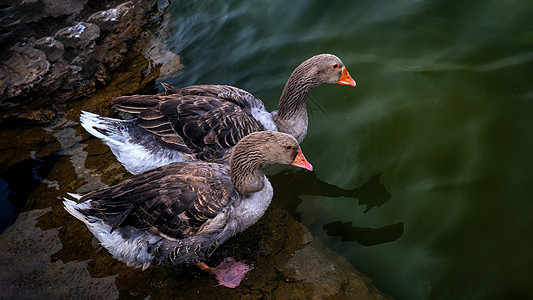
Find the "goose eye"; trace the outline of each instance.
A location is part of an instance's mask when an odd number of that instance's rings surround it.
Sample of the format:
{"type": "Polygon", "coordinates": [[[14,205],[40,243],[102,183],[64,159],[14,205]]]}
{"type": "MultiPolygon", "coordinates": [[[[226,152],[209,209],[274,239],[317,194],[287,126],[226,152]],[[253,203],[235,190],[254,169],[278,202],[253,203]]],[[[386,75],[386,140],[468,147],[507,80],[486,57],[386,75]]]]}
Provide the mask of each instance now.
{"type": "Polygon", "coordinates": [[[290,145],[287,145],[286,148],[287,150],[291,150],[294,148],[290,145]]]}
{"type": "Polygon", "coordinates": [[[335,69],[339,67],[339,65],[338,64],[334,64],[332,67],[335,69]]]}

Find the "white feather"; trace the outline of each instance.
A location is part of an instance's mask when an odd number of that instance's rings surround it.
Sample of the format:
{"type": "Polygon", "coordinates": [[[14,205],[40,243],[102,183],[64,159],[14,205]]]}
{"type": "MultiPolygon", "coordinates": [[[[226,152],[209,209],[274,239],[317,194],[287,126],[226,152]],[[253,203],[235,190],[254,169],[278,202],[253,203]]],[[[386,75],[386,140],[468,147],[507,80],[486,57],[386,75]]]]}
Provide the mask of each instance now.
{"type": "Polygon", "coordinates": [[[82,111],[80,118],[81,124],[87,131],[107,144],[118,159],[131,174],[138,174],[157,167],[169,164],[174,162],[187,160],[186,155],[170,149],[161,146],[153,140],[152,134],[147,133],[139,138],[139,132],[135,138],[130,131],[135,120],[122,120],[103,117],[93,113],[82,111]]]}
{"type": "Polygon", "coordinates": [[[271,202],[273,195],[273,189],[271,184],[268,179],[264,175],[264,186],[261,190],[250,195],[247,199],[243,200],[240,204],[233,209],[232,215],[236,216],[236,220],[239,224],[239,227],[242,227],[241,231],[256,223],[259,218],[264,214],[271,202]]]}
{"type": "Polygon", "coordinates": [[[264,126],[266,131],[272,131],[277,132],[278,130],[277,126],[274,121],[273,118],[272,114],[266,111],[264,107],[265,106],[261,104],[259,107],[252,107],[251,112],[253,117],[258,121],[264,126]]]}
{"type": "MultiPolygon", "coordinates": [[[[151,265],[154,255],[148,252],[148,247],[161,244],[162,237],[149,234],[130,227],[119,227],[111,233],[111,227],[99,219],[93,216],[87,216],[79,211],[92,208],[90,199],[82,203],[77,203],[71,200],[64,198],[63,204],[66,210],[72,215],[84,223],[93,234],[100,242],[102,246],[106,248],[115,258],[125,262],[128,266],[136,268],[140,267],[144,270],[151,265]],[[125,239],[123,236],[123,231],[127,231],[129,238],[125,239]]],[[[72,194],[68,194],[79,199],[80,195],[72,194]]]]}

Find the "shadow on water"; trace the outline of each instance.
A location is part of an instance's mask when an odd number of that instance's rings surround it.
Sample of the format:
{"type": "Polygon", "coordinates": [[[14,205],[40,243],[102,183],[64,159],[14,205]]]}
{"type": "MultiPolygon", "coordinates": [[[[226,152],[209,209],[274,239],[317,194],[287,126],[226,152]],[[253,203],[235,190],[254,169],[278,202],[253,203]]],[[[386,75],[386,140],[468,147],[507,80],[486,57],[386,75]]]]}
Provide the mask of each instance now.
{"type": "MultiPolygon", "coordinates": [[[[4,232],[6,228],[12,225],[16,220],[22,209],[25,205],[27,200],[37,187],[45,181],[55,163],[59,160],[59,155],[53,154],[43,158],[31,158],[15,164],[0,173],[0,234],[4,232]]],[[[48,184],[55,184],[51,182],[48,184]]]]}
{"type": "Polygon", "coordinates": [[[357,188],[349,189],[344,189],[335,185],[322,181],[316,177],[316,173],[303,170],[299,170],[295,172],[280,172],[277,174],[268,176],[270,180],[275,187],[279,194],[287,195],[285,199],[298,199],[298,201],[288,201],[282,204],[300,221],[301,217],[296,209],[302,201],[300,197],[302,195],[332,197],[332,198],[341,197],[357,198],[360,205],[366,205],[365,213],[371,210],[372,208],[381,206],[390,200],[391,195],[380,181],[381,174],[377,174],[371,177],[368,181],[357,188]]]}
{"type": "Polygon", "coordinates": [[[370,246],[382,244],[394,241],[401,237],[404,231],[404,224],[401,222],[375,229],[371,228],[363,228],[352,225],[352,222],[347,222],[335,221],[324,225],[323,229],[327,230],[328,236],[341,237],[341,242],[355,241],[365,246],[370,246]]]}
{"type": "MultiPolygon", "coordinates": [[[[322,181],[316,177],[316,173],[303,170],[299,170],[295,172],[280,172],[269,177],[276,191],[283,195],[280,200],[282,204],[297,220],[301,221],[301,216],[297,209],[302,202],[300,195],[304,195],[330,197],[328,198],[346,197],[358,200],[358,204],[366,206],[364,213],[383,205],[390,200],[391,195],[380,181],[381,173],[372,176],[367,182],[356,188],[350,189],[344,189],[335,185],[322,181]]],[[[356,241],[362,245],[367,246],[377,245],[394,241],[400,238],[404,231],[404,226],[403,222],[384,226],[380,228],[367,228],[354,226],[352,222],[332,221],[322,226],[329,236],[337,237],[341,237],[342,241],[356,241]]],[[[336,200],[330,199],[327,201],[334,201],[336,200]]]]}

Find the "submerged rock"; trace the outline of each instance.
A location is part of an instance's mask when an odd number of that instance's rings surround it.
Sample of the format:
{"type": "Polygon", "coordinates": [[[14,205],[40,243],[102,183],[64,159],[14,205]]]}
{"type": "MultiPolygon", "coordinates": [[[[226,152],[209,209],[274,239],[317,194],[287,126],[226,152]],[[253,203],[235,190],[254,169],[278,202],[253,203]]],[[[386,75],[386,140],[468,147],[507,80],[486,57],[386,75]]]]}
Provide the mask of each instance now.
{"type": "Polygon", "coordinates": [[[44,209],[21,213],[15,224],[8,228],[0,237],[0,289],[2,293],[2,298],[9,299],[31,299],[35,298],[48,299],[60,298],[109,299],[118,299],[118,290],[114,284],[115,278],[111,276],[103,278],[93,278],[87,269],[88,261],[78,262],[72,262],[52,261],[51,256],[63,247],[58,236],[59,229],[43,230],[36,227],[37,219],[52,209],[44,209]]]}
{"type": "Polygon", "coordinates": [[[310,283],[315,287],[312,297],[314,299],[324,299],[329,297],[333,299],[390,299],[389,297],[379,292],[370,279],[354,269],[352,265],[339,255],[331,250],[324,247],[320,239],[314,237],[304,228],[311,242],[303,248],[295,251],[294,256],[286,263],[286,268],[294,272],[287,276],[287,280],[302,281],[310,283]]]}

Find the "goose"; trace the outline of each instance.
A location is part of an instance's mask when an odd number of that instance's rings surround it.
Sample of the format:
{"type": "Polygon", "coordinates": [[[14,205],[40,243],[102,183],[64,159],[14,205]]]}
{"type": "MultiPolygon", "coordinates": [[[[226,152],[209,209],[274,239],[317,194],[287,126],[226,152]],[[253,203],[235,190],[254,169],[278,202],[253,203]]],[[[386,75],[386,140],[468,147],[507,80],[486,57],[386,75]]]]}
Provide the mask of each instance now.
{"type": "Polygon", "coordinates": [[[229,165],[202,161],[176,162],[138,174],[117,185],[88,193],[84,195],[74,194],[64,198],[64,208],[73,216],[82,221],[106,249],[116,258],[132,267],[145,269],[151,265],[165,263],[174,264],[193,264],[216,276],[220,284],[232,288],[237,286],[250,267],[230,258],[223,262],[217,267],[209,267],[204,262],[222,243],[253,224],[264,214],[273,196],[273,188],[261,169],[264,164],[289,164],[312,171],[312,166],[305,158],[296,139],[285,133],[261,131],[252,133],[238,142],[232,153],[229,165]]]}
{"type": "Polygon", "coordinates": [[[297,67],[289,78],[282,93],[277,110],[270,113],[266,111],[263,102],[244,90],[226,85],[200,85],[178,88],[163,84],[165,91],[156,95],[144,95],[122,96],[113,101],[118,110],[134,114],[138,117],[130,120],[122,120],[104,117],[83,110],[80,118],[81,124],[88,132],[104,141],[128,171],[135,174],[176,161],[198,160],[223,163],[228,163],[232,148],[244,137],[253,132],[266,130],[283,132],[291,135],[301,142],[307,134],[308,120],[306,101],[308,93],[312,88],[325,84],[337,84],[355,86],[355,82],[340,59],[333,54],[319,54],[308,59],[297,67]]]}

